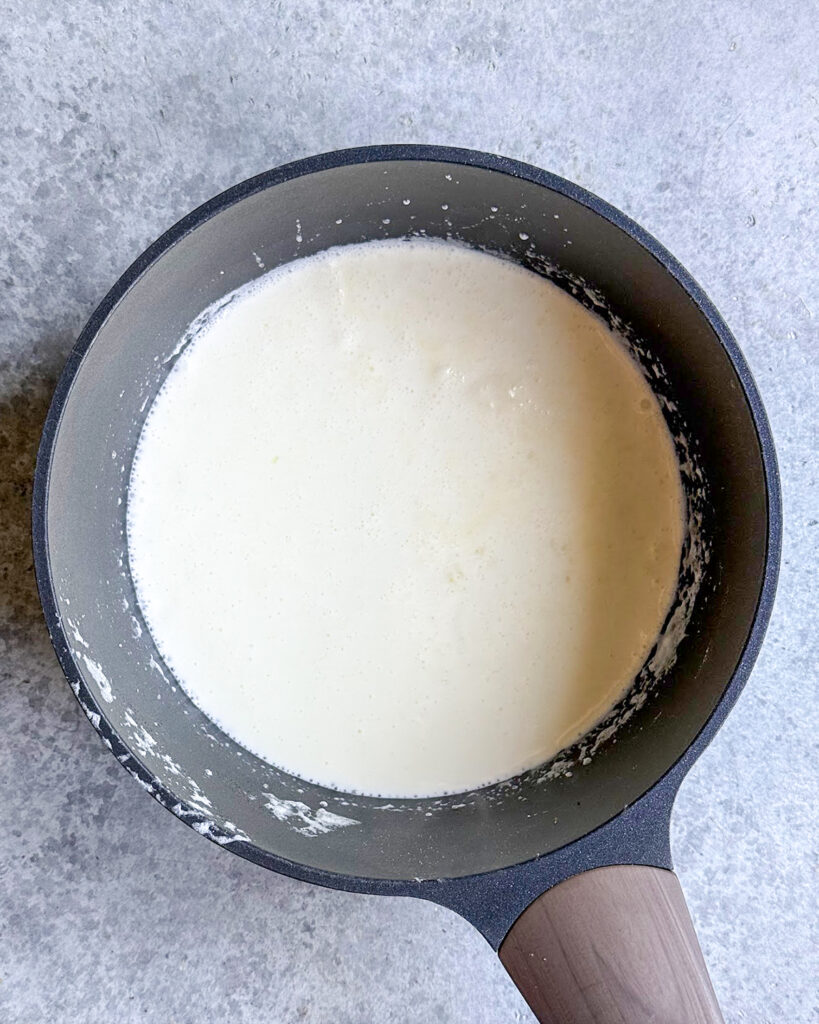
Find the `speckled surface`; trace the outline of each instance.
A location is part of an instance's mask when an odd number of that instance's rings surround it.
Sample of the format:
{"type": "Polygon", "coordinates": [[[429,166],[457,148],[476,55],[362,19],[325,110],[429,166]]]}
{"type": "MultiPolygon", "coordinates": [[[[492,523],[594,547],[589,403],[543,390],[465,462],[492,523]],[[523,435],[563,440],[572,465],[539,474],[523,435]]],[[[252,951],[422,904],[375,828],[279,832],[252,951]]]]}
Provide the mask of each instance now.
{"type": "Polygon", "coordinates": [[[660,238],[700,280],[732,326],[752,366],[772,420],[783,475],[786,527],[780,592],[765,648],[739,705],[684,785],[673,818],[673,852],[728,1024],[806,1024],[817,1021],[817,821],[817,438],[819,95],[815,10],[793,0],[761,5],[711,0],[675,4],[494,2],[229,3],[51,3],[10,0],[0,16],[0,709],[0,1018],[3,1022],[252,1022],[484,1024],[532,1019],[483,939],[458,917],[428,904],[327,892],[271,874],[207,843],[154,803],[106,752],[65,686],[41,621],[30,557],[28,505],[35,448],[51,389],[72,341],[100,297],[145,245],[186,211],[235,181],[296,157],[343,146],[386,141],[439,142],[506,153],[561,173],[614,202],[660,238]]]}

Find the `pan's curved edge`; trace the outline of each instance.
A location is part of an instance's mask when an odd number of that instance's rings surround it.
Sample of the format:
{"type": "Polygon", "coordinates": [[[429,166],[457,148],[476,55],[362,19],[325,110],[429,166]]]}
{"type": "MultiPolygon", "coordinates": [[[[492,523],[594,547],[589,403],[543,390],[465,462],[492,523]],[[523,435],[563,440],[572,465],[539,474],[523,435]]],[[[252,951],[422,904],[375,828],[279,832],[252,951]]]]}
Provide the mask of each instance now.
{"type": "Polygon", "coordinates": [[[32,498],[32,534],[35,574],[48,632],[63,671],[80,704],[104,742],[141,786],[184,823],[194,828],[204,820],[202,814],[162,786],[123,743],[88,690],[73,661],[61,621],[49,565],[47,526],[47,501],[51,459],[61,416],[81,361],[107,317],[139,277],[179,240],[223,209],[256,192],[297,177],[352,164],[385,161],[434,161],[480,167],[541,184],[593,210],[637,241],[678,281],[707,319],[731,361],[751,411],[761,451],[767,492],[768,529],[764,578],[751,627],[735,672],[706,723],[678,761],[643,795],[593,832],[542,857],[484,874],[437,880],[391,880],[338,874],[288,861],[214,828],[201,834],[258,865],[311,883],[353,892],[421,897],[451,908],[468,919],[496,949],[520,912],[539,894],[579,871],[614,863],[640,863],[671,867],[668,827],[672,802],[683,777],[721,725],[745,683],[758,654],[772,611],[781,555],[782,515],[780,484],[773,439],[762,402],[747,363],[725,322],[696,281],[655,238],[616,208],[580,186],[540,168],[505,157],[454,147],[396,144],[340,150],[302,159],[252,177],[213,197],[177,222],[135,260],[103,299],[80,334],[56,386],[39,445],[32,498]]]}

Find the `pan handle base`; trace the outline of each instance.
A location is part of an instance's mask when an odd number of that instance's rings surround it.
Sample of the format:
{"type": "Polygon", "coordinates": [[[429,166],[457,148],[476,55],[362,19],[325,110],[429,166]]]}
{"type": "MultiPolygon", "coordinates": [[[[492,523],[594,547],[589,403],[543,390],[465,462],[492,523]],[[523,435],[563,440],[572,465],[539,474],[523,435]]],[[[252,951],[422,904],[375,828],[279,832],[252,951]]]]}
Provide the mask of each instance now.
{"type": "Polygon", "coordinates": [[[670,847],[670,819],[673,802],[685,771],[671,772],[653,789],[606,824],[569,845],[530,861],[482,875],[425,882],[413,894],[450,908],[466,919],[482,933],[496,951],[522,913],[545,892],[576,875],[598,868],[614,865],[642,865],[670,870],[672,866],[670,847]]]}

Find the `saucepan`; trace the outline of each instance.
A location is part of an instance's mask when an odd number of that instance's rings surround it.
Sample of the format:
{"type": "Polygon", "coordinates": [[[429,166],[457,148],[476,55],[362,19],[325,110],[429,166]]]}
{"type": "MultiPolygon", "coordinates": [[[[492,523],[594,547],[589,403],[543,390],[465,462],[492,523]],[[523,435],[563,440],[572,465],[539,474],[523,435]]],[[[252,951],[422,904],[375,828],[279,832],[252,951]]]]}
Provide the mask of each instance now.
{"type": "Polygon", "coordinates": [[[33,508],[35,568],[50,635],[68,681],[102,740],[143,789],[202,835],[253,862],[305,881],[350,891],[426,898],[458,912],[483,933],[542,1022],[713,1022],[722,1019],[670,859],[669,818],[677,788],[734,703],[756,657],[772,607],[780,554],[781,508],[774,445],[761,402],[744,359],[724,322],[694,280],[658,242],[616,209],[572,183],[517,161],[466,150],[420,146],[385,146],[335,152],[272,170],[233,187],[186,216],[136,260],[95,311],[67,362],[47,417],[37,463],[33,508]],[[479,791],[434,799],[386,800],[337,792],[284,773],[240,747],[190,702],[157,650],[140,613],[129,568],[125,520],[132,458],[149,406],[184,345],[188,326],[208,306],[266,270],[332,246],[415,234],[454,239],[516,261],[553,280],[618,329],[643,367],[675,439],[686,495],[687,530],[677,598],[662,635],[629,693],[594,732],[547,765],[479,791]]]}

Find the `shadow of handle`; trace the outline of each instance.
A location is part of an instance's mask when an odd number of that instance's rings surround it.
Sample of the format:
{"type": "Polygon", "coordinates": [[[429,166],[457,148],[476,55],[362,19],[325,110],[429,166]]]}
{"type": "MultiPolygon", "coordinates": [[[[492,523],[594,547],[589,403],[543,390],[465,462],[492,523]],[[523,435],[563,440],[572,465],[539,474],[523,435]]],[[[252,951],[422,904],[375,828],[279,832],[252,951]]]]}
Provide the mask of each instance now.
{"type": "Polygon", "coordinates": [[[500,959],[542,1024],[724,1024],[679,882],[672,870],[641,865],[620,865],[596,868],[571,877],[539,896],[517,919],[498,950],[500,959]]]}

